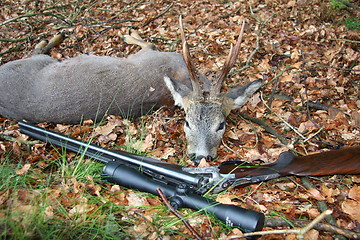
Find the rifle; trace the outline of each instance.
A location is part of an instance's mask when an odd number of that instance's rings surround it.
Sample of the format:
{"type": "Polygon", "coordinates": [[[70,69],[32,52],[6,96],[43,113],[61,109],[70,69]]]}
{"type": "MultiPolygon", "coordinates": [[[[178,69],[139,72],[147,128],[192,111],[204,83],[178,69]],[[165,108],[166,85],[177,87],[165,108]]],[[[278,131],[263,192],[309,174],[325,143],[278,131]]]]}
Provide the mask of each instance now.
{"type": "Polygon", "coordinates": [[[212,179],[208,174],[200,175],[195,174],[184,171],[181,166],[161,161],[151,158],[120,151],[113,151],[60,134],[23,121],[19,125],[21,133],[28,135],[32,137],[62,148],[84,155],[106,164],[103,169],[102,177],[106,181],[120,185],[124,187],[151,193],[155,195],[159,195],[157,189],[160,188],[166,197],[170,200],[170,204],[176,209],[181,208],[190,208],[196,210],[210,212],[229,226],[241,227],[245,232],[259,231],[263,228],[265,217],[263,213],[247,209],[232,205],[223,204],[201,196],[205,192],[210,189],[212,179]]]}
{"type": "Polygon", "coordinates": [[[281,153],[277,161],[264,165],[253,165],[244,161],[225,161],[218,166],[202,167],[184,167],[151,158],[119,151],[113,151],[74,139],[39,127],[25,122],[19,122],[21,132],[35,138],[74,152],[77,152],[106,164],[103,170],[104,179],[122,186],[148,192],[158,196],[156,188],[161,188],[175,208],[187,207],[198,210],[205,209],[213,214],[230,226],[237,226],[242,228],[246,231],[256,231],[262,229],[264,222],[264,215],[258,212],[220,203],[201,197],[205,192],[222,192],[230,187],[241,186],[291,175],[302,176],[318,176],[338,174],[360,174],[360,146],[352,147],[304,156],[296,156],[290,151],[281,153]]]}

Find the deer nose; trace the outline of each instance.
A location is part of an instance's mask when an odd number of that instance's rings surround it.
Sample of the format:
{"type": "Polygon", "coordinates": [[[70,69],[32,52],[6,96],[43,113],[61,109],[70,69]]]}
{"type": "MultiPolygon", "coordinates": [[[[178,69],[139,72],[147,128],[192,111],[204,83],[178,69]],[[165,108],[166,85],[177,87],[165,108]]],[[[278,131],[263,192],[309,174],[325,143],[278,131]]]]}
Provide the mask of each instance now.
{"type": "Polygon", "coordinates": [[[204,159],[208,162],[212,160],[213,160],[212,156],[208,155],[206,156],[200,155],[196,156],[196,154],[191,154],[190,157],[193,162],[194,162],[195,166],[198,166],[200,163],[202,159],[204,159]]]}

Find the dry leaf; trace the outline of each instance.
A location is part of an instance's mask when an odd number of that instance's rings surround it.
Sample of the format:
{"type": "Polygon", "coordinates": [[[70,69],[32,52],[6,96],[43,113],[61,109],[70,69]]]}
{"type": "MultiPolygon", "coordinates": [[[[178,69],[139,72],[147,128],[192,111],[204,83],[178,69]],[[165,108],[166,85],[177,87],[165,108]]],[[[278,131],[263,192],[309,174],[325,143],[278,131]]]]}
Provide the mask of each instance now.
{"type": "Polygon", "coordinates": [[[76,205],[76,206],[72,208],[69,212],[69,214],[71,217],[87,213],[91,211],[95,208],[95,205],[83,203],[83,204],[76,205]]]}
{"type": "Polygon", "coordinates": [[[351,176],[351,180],[355,183],[360,183],[360,176],[354,175],[355,176],[351,176]]]}
{"type": "Polygon", "coordinates": [[[198,166],[199,167],[209,167],[210,165],[205,159],[204,157],[203,160],[202,158],[198,166]]]}
{"type": "Polygon", "coordinates": [[[356,220],[356,221],[360,222],[360,210],[359,212],[360,206],[360,201],[348,200],[343,201],[343,202],[341,206],[342,207],[342,211],[350,215],[352,219],[356,220]]]}
{"type": "Polygon", "coordinates": [[[224,204],[231,204],[232,202],[231,198],[227,195],[223,194],[224,195],[218,195],[216,199],[216,201],[224,204]]]}
{"type": "Polygon", "coordinates": [[[237,228],[232,229],[229,233],[228,233],[225,239],[228,238],[235,239],[233,238],[241,240],[246,239],[245,237],[243,238],[240,236],[243,234],[242,231],[237,228]]]}
{"type": "Polygon", "coordinates": [[[356,127],[360,127],[360,113],[359,111],[355,111],[355,110],[351,112],[351,116],[353,121],[353,125],[356,127]]]}
{"type": "MultiPolygon", "coordinates": [[[[348,197],[354,200],[359,201],[360,201],[360,186],[355,186],[351,188],[348,194],[348,197]]],[[[360,212],[360,209],[359,210],[360,212]]]]}
{"type": "Polygon", "coordinates": [[[304,237],[305,240],[315,240],[319,239],[319,231],[315,230],[316,229],[312,229],[307,232],[306,233],[304,237]]]}
{"type": "Polygon", "coordinates": [[[105,136],[111,133],[116,126],[114,125],[107,124],[109,125],[100,126],[94,129],[94,132],[98,135],[105,135],[105,136]]]}
{"type": "Polygon", "coordinates": [[[315,208],[311,208],[306,211],[309,215],[311,219],[315,219],[320,213],[319,213],[318,209],[315,208]]]}
{"type": "Polygon", "coordinates": [[[30,169],[31,165],[32,164],[25,164],[22,168],[17,171],[16,170],[16,174],[21,175],[23,175],[30,169]]]}
{"type": "Polygon", "coordinates": [[[325,200],[325,198],[317,189],[313,188],[307,190],[311,195],[314,199],[319,200],[325,200]]]}
{"type": "Polygon", "coordinates": [[[119,185],[112,185],[110,191],[113,192],[120,192],[121,190],[119,185]]]}
{"type": "Polygon", "coordinates": [[[174,155],[176,152],[177,151],[173,148],[165,148],[164,151],[163,155],[159,158],[164,159],[165,159],[165,160],[169,158],[169,157],[174,155]]]}
{"type": "Polygon", "coordinates": [[[145,196],[142,193],[132,192],[126,196],[126,198],[128,201],[128,205],[131,206],[142,206],[149,205],[147,201],[145,196]]]}
{"type": "Polygon", "coordinates": [[[47,206],[44,212],[45,216],[48,216],[46,217],[50,218],[54,216],[54,208],[52,206],[48,206],[48,208],[47,206]]]}

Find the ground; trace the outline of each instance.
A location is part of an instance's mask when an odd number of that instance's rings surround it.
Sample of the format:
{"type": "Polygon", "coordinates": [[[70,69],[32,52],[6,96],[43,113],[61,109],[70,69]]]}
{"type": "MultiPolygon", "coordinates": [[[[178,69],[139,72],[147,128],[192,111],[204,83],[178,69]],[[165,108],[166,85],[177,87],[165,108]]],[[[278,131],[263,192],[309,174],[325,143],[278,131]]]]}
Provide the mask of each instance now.
{"type": "MultiPolygon", "coordinates": [[[[248,1],[85,1],[35,1],[5,0],[0,3],[0,64],[28,56],[37,42],[63,31],[68,38],[50,54],[55,58],[63,59],[86,53],[119,57],[125,57],[138,51],[138,47],[127,45],[122,36],[134,28],[147,40],[155,44],[159,50],[181,52],[178,19],[182,14],[187,39],[195,62],[199,70],[208,76],[218,72],[224,62],[231,44],[235,43],[242,20],[247,21],[239,58],[226,81],[224,89],[263,77],[266,83],[259,92],[240,110],[233,111],[227,119],[227,129],[216,160],[210,165],[217,165],[226,160],[244,160],[263,164],[275,161],[281,152],[291,150],[300,155],[322,152],[345,146],[355,146],[360,144],[360,120],[359,7],[355,1],[340,0],[248,1]]],[[[0,238],[25,239],[40,239],[44,238],[73,239],[105,238],[110,239],[136,238],[157,239],[190,239],[194,236],[182,223],[165,208],[159,198],[102,182],[99,176],[102,166],[73,153],[66,153],[20,134],[17,122],[0,116],[0,151],[1,155],[0,208],[0,238]]],[[[336,239],[336,232],[353,239],[360,237],[360,177],[355,175],[335,175],[322,177],[287,177],[248,186],[231,189],[223,194],[210,196],[221,202],[233,204],[265,213],[267,220],[264,230],[291,229],[300,227],[314,219],[327,208],[332,210],[332,219],[327,218],[305,234],[307,239],[336,239]],[[338,226],[331,229],[326,224],[338,226]]],[[[78,125],[42,123],[43,127],[98,144],[104,147],[135,152],[173,163],[189,166],[194,166],[186,155],[185,137],[183,131],[183,111],[176,108],[163,108],[152,114],[135,119],[126,119],[110,115],[101,126],[94,126],[90,120],[78,125]]],[[[205,239],[222,239],[239,237],[240,231],[225,226],[211,217],[195,213],[190,210],[181,210],[195,230],[205,239]]],[[[289,232],[261,236],[260,239],[297,239],[299,235],[289,232]]]]}

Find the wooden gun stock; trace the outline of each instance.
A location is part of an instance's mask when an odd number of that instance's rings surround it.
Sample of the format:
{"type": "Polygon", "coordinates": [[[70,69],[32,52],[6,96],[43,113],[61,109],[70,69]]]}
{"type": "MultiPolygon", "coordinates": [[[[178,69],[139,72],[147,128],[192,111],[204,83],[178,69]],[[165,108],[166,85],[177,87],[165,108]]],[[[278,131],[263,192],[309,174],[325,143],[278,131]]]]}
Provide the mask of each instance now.
{"type": "Polygon", "coordinates": [[[280,155],[278,160],[271,164],[263,165],[244,166],[232,164],[224,164],[219,166],[220,170],[220,173],[234,173],[236,178],[241,178],[249,176],[275,175],[280,176],[294,175],[299,176],[318,176],[342,174],[360,174],[360,146],[346,148],[304,156],[296,156],[290,152],[285,152],[280,155]]]}

